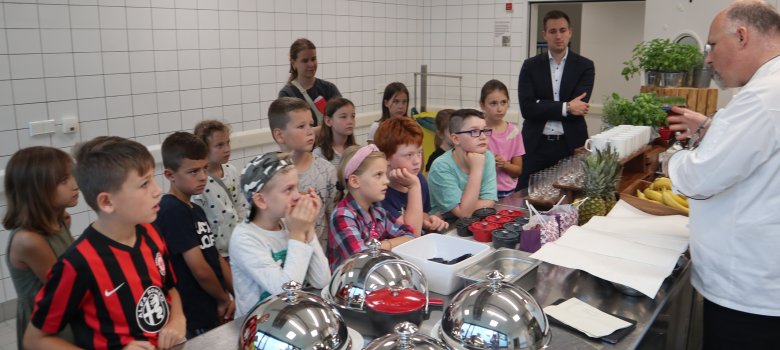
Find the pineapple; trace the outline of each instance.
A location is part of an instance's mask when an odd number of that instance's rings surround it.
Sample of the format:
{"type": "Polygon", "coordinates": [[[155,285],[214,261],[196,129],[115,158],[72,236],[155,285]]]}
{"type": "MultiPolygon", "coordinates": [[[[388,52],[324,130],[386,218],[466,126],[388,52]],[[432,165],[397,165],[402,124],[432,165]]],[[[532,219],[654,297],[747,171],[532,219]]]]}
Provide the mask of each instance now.
{"type": "Polygon", "coordinates": [[[583,190],[587,200],[579,206],[579,224],[582,225],[588,222],[591,217],[598,215],[603,216],[616,204],[615,192],[618,184],[618,178],[621,166],[618,160],[618,155],[609,145],[604,151],[598,150],[583,160],[583,166],[585,174],[585,178],[583,190]]]}

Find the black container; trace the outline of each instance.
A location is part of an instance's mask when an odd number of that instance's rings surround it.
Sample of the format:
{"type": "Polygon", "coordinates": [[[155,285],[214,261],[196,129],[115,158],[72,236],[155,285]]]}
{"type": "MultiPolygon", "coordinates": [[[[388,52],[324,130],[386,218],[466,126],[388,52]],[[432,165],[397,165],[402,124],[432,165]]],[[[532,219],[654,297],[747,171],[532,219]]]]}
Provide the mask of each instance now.
{"type": "Polygon", "coordinates": [[[517,245],[519,241],[520,233],[511,231],[504,229],[497,229],[492,232],[493,242],[493,247],[497,249],[503,247],[505,248],[516,249],[517,245]]]}
{"type": "Polygon", "coordinates": [[[523,224],[516,221],[515,221],[504,224],[503,227],[504,229],[511,232],[515,232],[519,233],[523,230],[522,229],[523,224]]]}
{"type": "Polygon", "coordinates": [[[530,218],[522,216],[520,217],[515,218],[514,222],[521,223],[519,224],[524,225],[528,223],[530,218]]]}
{"type": "Polygon", "coordinates": [[[480,220],[482,220],[487,217],[491,215],[495,215],[497,212],[497,210],[493,208],[482,208],[475,210],[471,216],[476,217],[480,220]]]}
{"type": "Polygon", "coordinates": [[[466,218],[461,218],[456,221],[455,225],[457,234],[462,237],[472,236],[473,235],[468,226],[475,222],[480,221],[480,219],[475,217],[464,217],[466,218]]]}

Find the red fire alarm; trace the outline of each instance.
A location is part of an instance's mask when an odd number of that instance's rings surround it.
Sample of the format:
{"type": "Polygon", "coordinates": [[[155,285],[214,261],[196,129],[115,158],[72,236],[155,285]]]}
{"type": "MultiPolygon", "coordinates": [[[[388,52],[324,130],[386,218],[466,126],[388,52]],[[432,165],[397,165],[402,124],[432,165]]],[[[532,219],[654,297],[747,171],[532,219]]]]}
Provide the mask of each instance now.
{"type": "Polygon", "coordinates": [[[505,10],[508,11],[512,11],[512,4],[511,2],[507,2],[505,5],[505,10]]]}

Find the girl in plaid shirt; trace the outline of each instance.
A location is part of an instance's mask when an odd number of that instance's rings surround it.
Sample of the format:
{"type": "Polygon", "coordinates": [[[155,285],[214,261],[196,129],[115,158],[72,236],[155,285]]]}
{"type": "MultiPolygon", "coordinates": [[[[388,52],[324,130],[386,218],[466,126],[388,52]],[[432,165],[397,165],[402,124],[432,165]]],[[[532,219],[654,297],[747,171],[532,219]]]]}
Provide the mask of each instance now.
{"type": "Polygon", "coordinates": [[[383,200],[389,183],[387,171],[388,165],[384,155],[373,143],[363,147],[353,146],[346,150],[338,171],[338,177],[348,192],[347,196],[338,203],[331,217],[328,246],[328,260],[332,271],[341,264],[341,262],[350,256],[367,248],[366,244],[372,237],[380,240],[382,249],[390,250],[394,247],[410,240],[419,234],[410,227],[397,221],[384,210],[379,203],[383,200]]]}

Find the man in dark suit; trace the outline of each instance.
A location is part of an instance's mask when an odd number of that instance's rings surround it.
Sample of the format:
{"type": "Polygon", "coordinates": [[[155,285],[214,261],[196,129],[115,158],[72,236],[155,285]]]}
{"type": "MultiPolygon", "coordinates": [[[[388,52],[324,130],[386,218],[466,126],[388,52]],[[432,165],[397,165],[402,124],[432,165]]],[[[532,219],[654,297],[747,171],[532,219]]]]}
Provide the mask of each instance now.
{"type": "Polygon", "coordinates": [[[586,123],[584,117],[588,112],[589,106],[588,102],[594,85],[595,73],[594,65],[592,61],[569,50],[568,45],[572,35],[569,17],[563,12],[555,10],[547,13],[544,18],[544,37],[548,44],[548,52],[528,59],[524,62],[520,72],[518,92],[521,114],[524,119],[522,131],[526,153],[523,160],[523,170],[517,185],[518,190],[528,187],[528,179],[531,174],[556,164],[560,160],[573,154],[574,150],[583,145],[588,136],[586,123]]]}

